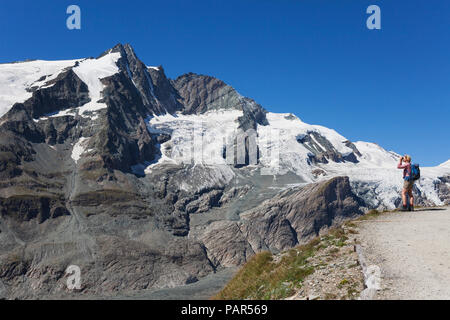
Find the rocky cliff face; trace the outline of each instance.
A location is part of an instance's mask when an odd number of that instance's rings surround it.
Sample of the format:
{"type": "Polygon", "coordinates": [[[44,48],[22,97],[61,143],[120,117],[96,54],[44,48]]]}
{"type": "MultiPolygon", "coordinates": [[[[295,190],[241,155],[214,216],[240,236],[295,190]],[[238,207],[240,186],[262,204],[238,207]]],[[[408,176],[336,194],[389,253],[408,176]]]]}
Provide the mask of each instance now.
{"type": "MultiPolygon", "coordinates": [[[[256,252],[267,250],[277,251],[291,247],[346,219],[362,213],[361,208],[373,205],[360,199],[375,199],[382,204],[384,186],[363,180],[357,175],[370,167],[360,144],[353,144],[331,130],[307,125],[294,116],[270,114],[254,101],[241,96],[230,86],[212,77],[190,73],[173,80],[167,78],[162,67],[146,67],[129,45],[118,45],[94,59],[75,60],[55,65],[49,62],[26,62],[19,65],[33,80],[13,89],[24,93],[12,105],[0,105],[0,110],[7,110],[0,119],[0,297],[19,298],[120,295],[129,291],[178,286],[195,281],[222,268],[240,265],[256,252]],[[67,290],[65,269],[70,265],[78,265],[82,271],[82,288],[80,293],[67,290]],[[181,162],[183,152],[193,152],[196,139],[205,139],[202,156],[214,158],[213,164],[198,160],[197,156],[181,162]],[[263,174],[264,167],[275,165],[282,170],[263,174]],[[271,142],[271,130],[282,139],[276,144],[271,142]],[[340,165],[348,169],[351,178],[343,177],[340,165]],[[280,157],[278,162],[269,157],[278,149],[280,157]]],[[[434,194],[422,188],[423,199],[431,199],[435,193],[442,202],[448,201],[448,175],[432,176],[434,194]]],[[[0,65],[0,84],[7,86],[16,85],[3,79],[1,75],[17,70],[9,65],[0,65]]]]}
{"type": "Polygon", "coordinates": [[[243,110],[243,115],[238,118],[240,128],[244,131],[251,129],[256,130],[256,125],[267,125],[268,123],[265,117],[266,111],[254,101],[248,98],[243,97],[237,93],[235,89],[218,79],[209,76],[199,75],[191,73],[179,77],[173,82],[174,86],[178,92],[184,107],[183,114],[198,114],[205,113],[209,111],[226,110],[243,110]]]}
{"type": "Polygon", "coordinates": [[[267,200],[258,206],[242,213],[240,221],[219,221],[208,226],[201,238],[206,247],[207,252],[213,262],[218,265],[234,266],[240,265],[255,253],[267,250],[278,252],[305,242],[331,227],[338,225],[347,219],[354,218],[361,214],[361,199],[355,196],[351,190],[348,177],[337,177],[327,181],[286,190],[267,200]]]}

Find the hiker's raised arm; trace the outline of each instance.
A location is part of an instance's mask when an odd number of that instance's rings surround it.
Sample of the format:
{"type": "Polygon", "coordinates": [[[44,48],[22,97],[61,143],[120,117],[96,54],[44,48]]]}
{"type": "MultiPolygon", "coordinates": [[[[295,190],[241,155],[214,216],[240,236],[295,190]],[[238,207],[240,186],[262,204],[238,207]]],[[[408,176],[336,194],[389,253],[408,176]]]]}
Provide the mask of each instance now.
{"type": "Polygon", "coordinates": [[[397,168],[399,169],[403,169],[407,167],[407,164],[403,164],[402,161],[403,163],[403,156],[399,158],[399,162],[397,168]]]}

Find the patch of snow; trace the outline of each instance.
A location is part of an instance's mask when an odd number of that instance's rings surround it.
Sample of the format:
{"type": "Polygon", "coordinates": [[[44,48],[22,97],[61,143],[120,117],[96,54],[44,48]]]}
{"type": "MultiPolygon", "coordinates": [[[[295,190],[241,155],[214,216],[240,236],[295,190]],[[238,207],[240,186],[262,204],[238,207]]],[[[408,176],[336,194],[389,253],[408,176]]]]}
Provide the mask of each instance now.
{"type": "Polygon", "coordinates": [[[91,116],[86,114],[89,112],[94,112],[106,108],[107,104],[98,102],[102,97],[102,92],[105,86],[101,83],[101,79],[111,76],[120,71],[116,64],[117,61],[121,56],[119,52],[109,53],[97,59],[86,59],[81,61],[78,66],[73,68],[73,70],[78,77],[88,86],[90,102],[87,103],[80,107],[72,109],[66,109],[50,115],[46,115],[37,120],[45,120],[51,117],[74,116],[79,113],[82,117],[94,120],[99,116],[95,114],[91,116]]]}
{"type": "Polygon", "coordinates": [[[102,97],[101,93],[105,86],[99,80],[113,75],[120,71],[116,64],[117,60],[120,59],[121,55],[118,51],[114,53],[109,53],[97,59],[88,59],[84,60],[76,67],[72,69],[77,75],[88,87],[91,101],[78,108],[79,114],[82,114],[88,111],[96,111],[107,107],[105,103],[100,103],[98,102],[102,97]]]}
{"type": "MultiPolygon", "coordinates": [[[[58,61],[47,61],[39,60],[27,62],[4,64],[0,64],[0,117],[7,113],[14,103],[23,102],[32,97],[32,92],[29,92],[25,89],[35,86],[42,88],[50,86],[44,84],[55,78],[65,69],[74,66],[76,62],[80,62],[78,66],[72,69],[82,81],[88,86],[89,92],[90,102],[78,108],[79,115],[89,111],[95,111],[106,108],[106,104],[97,102],[102,98],[101,93],[104,87],[100,79],[111,76],[119,71],[116,62],[120,57],[120,53],[110,53],[98,59],[93,59],[58,61]],[[37,81],[45,75],[45,79],[37,81]]],[[[64,110],[61,112],[41,118],[42,120],[48,117],[55,117],[69,115],[74,115],[74,111],[64,110]]]]}
{"type": "Polygon", "coordinates": [[[58,112],[53,113],[44,115],[38,119],[33,119],[34,122],[38,122],[40,121],[47,120],[50,118],[60,117],[65,116],[70,116],[75,117],[78,111],[78,110],[74,108],[75,109],[70,109],[62,110],[58,112]]]}
{"type": "Polygon", "coordinates": [[[77,163],[81,156],[81,155],[87,151],[85,148],[88,138],[82,137],[78,140],[78,141],[73,147],[71,157],[75,162],[76,163],[77,163]]]}
{"type": "Polygon", "coordinates": [[[376,167],[380,167],[389,168],[395,167],[398,161],[398,157],[393,153],[387,151],[378,145],[373,143],[359,141],[354,143],[356,147],[362,155],[358,160],[367,165],[371,165],[376,167]]]}
{"type": "MultiPolygon", "coordinates": [[[[260,161],[262,165],[269,168],[279,174],[284,174],[291,171],[302,177],[307,181],[312,182],[316,180],[311,171],[313,169],[308,160],[310,152],[305,146],[296,140],[303,138],[311,132],[316,132],[327,139],[337,151],[344,154],[348,154],[352,152],[351,148],[347,147],[344,142],[348,139],[338,134],[336,131],[320,126],[307,124],[303,122],[297,117],[291,114],[273,113],[268,112],[266,116],[270,126],[264,126],[258,125],[257,129],[260,152],[260,161]],[[277,159],[276,153],[279,153],[279,162],[277,159]]],[[[325,150],[325,148],[311,135],[316,143],[325,150]]]]}
{"type": "Polygon", "coordinates": [[[23,103],[32,96],[32,92],[28,92],[26,89],[34,86],[41,87],[50,80],[55,78],[66,68],[73,66],[78,60],[51,61],[37,60],[36,61],[22,62],[16,63],[0,64],[0,117],[7,113],[15,103],[23,103]],[[37,81],[44,76],[46,76],[45,80],[37,81]]]}

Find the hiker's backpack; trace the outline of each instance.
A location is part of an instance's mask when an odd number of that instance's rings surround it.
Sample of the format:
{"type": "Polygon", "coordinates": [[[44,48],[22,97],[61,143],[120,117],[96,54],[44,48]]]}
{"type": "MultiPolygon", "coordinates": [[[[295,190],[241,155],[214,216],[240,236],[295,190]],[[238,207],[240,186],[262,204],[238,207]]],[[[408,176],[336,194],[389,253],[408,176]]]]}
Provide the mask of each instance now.
{"type": "Polygon", "coordinates": [[[419,164],[411,164],[411,180],[415,181],[419,179],[420,179],[420,169],[419,164]]]}

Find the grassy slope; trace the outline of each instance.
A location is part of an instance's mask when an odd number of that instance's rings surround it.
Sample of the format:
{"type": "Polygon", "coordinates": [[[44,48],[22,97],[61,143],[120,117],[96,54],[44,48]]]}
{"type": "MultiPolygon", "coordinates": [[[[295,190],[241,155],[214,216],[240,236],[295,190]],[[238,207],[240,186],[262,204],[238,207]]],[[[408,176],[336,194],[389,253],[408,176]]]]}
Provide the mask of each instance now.
{"type": "Polygon", "coordinates": [[[213,299],[223,300],[242,299],[283,299],[293,295],[302,287],[302,283],[305,278],[314,272],[317,265],[310,263],[310,259],[320,251],[325,249],[331,246],[339,248],[346,244],[348,238],[346,232],[343,228],[336,228],[330,230],[327,235],[315,238],[305,245],[301,245],[286,251],[281,254],[276,256],[269,252],[262,252],[255,255],[247,262],[227,285],[213,299]]]}

